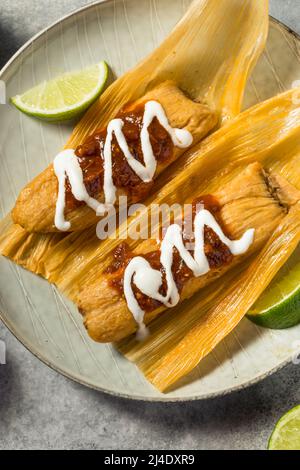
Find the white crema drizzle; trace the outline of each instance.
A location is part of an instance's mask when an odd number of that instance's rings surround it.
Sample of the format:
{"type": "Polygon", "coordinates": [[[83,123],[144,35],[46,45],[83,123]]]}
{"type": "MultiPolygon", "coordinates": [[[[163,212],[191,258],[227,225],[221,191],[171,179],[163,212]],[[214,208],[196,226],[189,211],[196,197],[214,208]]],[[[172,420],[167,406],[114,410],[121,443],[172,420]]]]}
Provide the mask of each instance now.
{"type": "Polygon", "coordinates": [[[181,148],[187,148],[192,144],[193,140],[192,134],[186,130],[171,127],[169,123],[163,107],[157,101],[148,101],[145,105],[142,128],[140,137],[144,163],[139,162],[131,153],[122,130],[125,122],[121,119],[114,119],[110,121],[107,127],[107,134],[104,146],[103,154],[104,174],[104,184],[103,188],[104,196],[104,203],[100,203],[95,199],[89,196],[85,187],[83,177],[83,173],[74,150],[70,149],[61,152],[54,158],[54,172],[58,179],[59,186],[55,217],[55,226],[62,231],[66,231],[70,229],[70,222],[66,221],[64,216],[65,204],[65,181],[67,176],[69,179],[72,193],[77,200],[83,201],[99,215],[103,215],[116,200],[116,188],[113,182],[113,169],[112,140],[114,135],[129,165],[142,181],[146,183],[152,180],[156,170],[157,162],[152,149],[148,128],[154,118],[157,118],[162,127],[168,132],[175,146],[181,148]]]}
{"type": "Polygon", "coordinates": [[[172,271],[173,257],[173,248],[177,249],[181,257],[187,266],[193,273],[195,277],[205,275],[210,269],[209,264],[204,251],[204,227],[208,226],[217,234],[220,239],[230,250],[233,255],[240,255],[246,252],[252,243],[254,236],[254,229],[248,229],[239,240],[232,241],[225,236],[221,228],[211,213],[207,209],[202,209],[195,215],[194,226],[195,239],[193,256],[185,246],[181,227],[176,224],[169,225],[161,245],[161,251],[160,262],[165,272],[167,288],[166,295],[161,295],[159,291],[162,284],[162,275],[160,270],[153,269],[150,264],[145,258],[138,256],[133,258],[126,267],[124,274],[124,293],[128,307],[139,327],[138,336],[141,339],[146,336],[147,330],[144,324],[144,317],[145,311],[141,309],[135,296],[132,287],[133,282],[140,292],[149,297],[162,303],[167,307],[173,307],[178,304],[180,297],[174,278],[172,271]]]}

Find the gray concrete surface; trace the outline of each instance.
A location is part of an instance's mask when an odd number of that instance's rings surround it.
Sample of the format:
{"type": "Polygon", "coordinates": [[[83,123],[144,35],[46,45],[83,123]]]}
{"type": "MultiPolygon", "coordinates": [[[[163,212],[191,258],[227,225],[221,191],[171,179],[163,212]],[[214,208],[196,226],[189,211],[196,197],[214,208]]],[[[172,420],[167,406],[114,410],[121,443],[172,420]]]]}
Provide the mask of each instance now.
{"type": "MultiPolygon", "coordinates": [[[[11,335],[4,326],[0,324],[0,338],[7,343],[7,364],[0,366],[0,449],[189,449],[264,449],[273,426],[277,419],[287,410],[300,402],[300,366],[291,365],[262,382],[245,390],[225,397],[212,400],[180,404],[155,404],[128,401],[108,396],[85,388],[64,378],[40,362],[11,335]]],[[[89,2],[85,0],[0,0],[0,68],[23,43],[42,28],[62,15],[89,2]]],[[[281,20],[300,33],[300,0],[270,0],[272,15],[281,20]]]]}

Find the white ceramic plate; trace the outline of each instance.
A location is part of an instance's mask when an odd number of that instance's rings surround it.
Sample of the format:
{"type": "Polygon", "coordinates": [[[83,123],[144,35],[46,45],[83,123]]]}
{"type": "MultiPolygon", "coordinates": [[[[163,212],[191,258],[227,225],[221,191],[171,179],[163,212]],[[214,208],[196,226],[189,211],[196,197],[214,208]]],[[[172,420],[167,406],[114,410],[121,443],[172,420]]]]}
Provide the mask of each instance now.
{"type": "MultiPolygon", "coordinates": [[[[112,347],[95,343],[89,339],[82,325],[81,317],[74,306],[66,300],[49,283],[0,258],[0,307],[3,321],[19,340],[41,360],[63,374],[81,383],[109,393],[134,398],[165,401],[198,399],[223,394],[248,385],[263,378],[289,361],[299,346],[300,326],[284,331],[261,330],[246,319],[242,321],[238,328],[195,370],[187,383],[168,395],[161,394],[148,383],[134,366],[118,354],[112,347]]],[[[161,42],[182,15],[190,1],[178,0],[109,0],[86,7],[63,19],[38,35],[21,49],[2,70],[0,78],[6,82],[8,97],[24,91],[39,82],[66,71],[91,64],[105,58],[119,76],[161,42]]],[[[26,116],[9,106],[0,106],[0,209],[3,216],[12,208],[19,190],[51,161],[70,133],[70,127],[45,124],[26,116]]],[[[300,64],[299,60],[300,42],[299,37],[272,19],[266,51],[261,58],[249,83],[245,101],[245,108],[291,87],[292,82],[300,78],[300,64]]]]}

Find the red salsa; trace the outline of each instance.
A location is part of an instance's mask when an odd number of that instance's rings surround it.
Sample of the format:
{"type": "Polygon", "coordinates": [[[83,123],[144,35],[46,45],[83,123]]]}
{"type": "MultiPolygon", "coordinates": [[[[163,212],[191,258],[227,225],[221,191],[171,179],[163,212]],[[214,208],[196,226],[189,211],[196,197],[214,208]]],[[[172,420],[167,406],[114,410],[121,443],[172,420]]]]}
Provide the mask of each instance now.
{"type": "MultiPolygon", "coordinates": [[[[228,247],[224,244],[210,227],[205,226],[204,231],[204,250],[211,269],[217,269],[228,264],[232,261],[233,256],[228,247]]],[[[110,266],[106,269],[105,273],[110,275],[109,280],[109,284],[123,295],[123,278],[125,269],[130,261],[136,254],[132,252],[126,242],[122,242],[113,252],[113,260],[110,266]]],[[[181,292],[184,285],[189,279],[193,277],[193,272],[190,270],[182,259],[177,249],[174,247],[173,258],[172,271],[179,293],[181,292]]],[[[193,219],[197,212],[197,208],[201,205],[212,213],[220,225],[224,227],[220,215],[220,208],[217,200],[212,195],[207,195],[193,200],[193,219]]],[[[164,269],[160,263],[161,250],[155,250],[142,256],[150,263],[152,268],[161,271],[163,280],[160,292],[162,295],[166,295],[167,286],[165,276],[164,269]]],[[[134,283],[132,285],[133,291],[140,306],[145,311],[151,311],[159,307],[161,303],[141,293],[134,283]]],[[[185,243],[192,243],[194,240],[193,235],[189,237],[184,236],[185,243]]]]}
{"type": "MultiPolygon", "coordinates": [[[[103,187],[103,153],[107,130],[107,128],[98,130],[86,139],[82,145],[78,146],[75,152],[78,158],[81,167],[83,171],[84,183],[90,196],[97,199],[101,194],[103,187]]],[[[128,163],[114,135],[112,143],[113,178],[114,185],[118,188],[125,190],[127,194],[131,197],[133,203],[140,200],[148,194],[153,183],[144,183],[132,169],[128,163]]],[[[135,106],[128,104],[117,114],[116,118],[122,119],[124,123],[123,129],[122,129],[131,153],[138,161],[143,162],[143,153],[141,147],[140,135],[142,127],[145,103],[135,106]]],[[[169,134],[155,117],[148,128],[151,143],[154,155],[158,162],[163,162],[172,159],[174,145],[169,134]]],[[[67,179],[66,184],[66,210],[70,211],[84,204],[84,202],[77,201],[72,193],[69,181],[67,179]]]]}

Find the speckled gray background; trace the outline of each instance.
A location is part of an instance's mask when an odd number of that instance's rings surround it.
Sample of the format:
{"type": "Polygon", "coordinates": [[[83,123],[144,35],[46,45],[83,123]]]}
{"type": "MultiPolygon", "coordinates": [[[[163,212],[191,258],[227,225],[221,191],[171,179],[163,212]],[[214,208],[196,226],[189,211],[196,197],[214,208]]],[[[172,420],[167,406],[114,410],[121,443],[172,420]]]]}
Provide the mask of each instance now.
{"type": "MultiPolygon", "coordinates": [[[[300,366],[290,365],[266,380],[243,391],[221,398],[206,401],[178,404],[165,404],[134,402],[107,396],[74,383],[51,370],[28,352],[7,330],[4,326],[0,324],[0,338],[7,343],[7,365],[0,365],[0,449],[230,449],[264,449],[273,426],[277,419],[287,410],[300,402],[300,366]]],[[[90,2],[86,0],[0,0],[0,68],[17,49],[34,34],[61,16],[90,2]]],[[[270,0],[271,14],[300,33],[300,0],[270,0]]]]}

